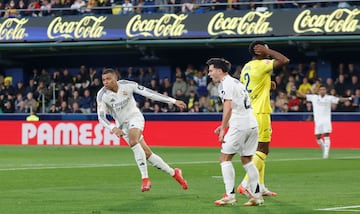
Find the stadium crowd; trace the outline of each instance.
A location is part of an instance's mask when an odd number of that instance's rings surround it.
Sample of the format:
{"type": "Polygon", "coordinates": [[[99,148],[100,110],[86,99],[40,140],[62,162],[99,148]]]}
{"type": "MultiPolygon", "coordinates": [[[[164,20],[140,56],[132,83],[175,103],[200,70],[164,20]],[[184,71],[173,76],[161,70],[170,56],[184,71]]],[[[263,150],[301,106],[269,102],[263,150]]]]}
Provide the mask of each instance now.
{"type": "MultiPolygon", "coordinates": [[[[68,69],[33,69],[28,81],[19,81],[13,84],[12,77],[0,74],[0,113],[28,113],[33,110],[39,113],[96,113],[96,93],[102,86],[101,71],[81,65],[76,74],[68,69]]],[[[334,72],[336,77],[323,80],[318,74],[316,62],[305,64],[288,65],[273,73],[273,79],[278,87],[271,92],[271,102],[274,112],[312,112],[312,104],[304,99],[304,94],[316,94],[321,83],[326,86],[329,94],[340,97],[350,97],[354,99],[333,106],[333,111],[342,112],[360,112],[360,69],[353,63],[346,64],[340,63],[334,72]]],[[[125,69],[117,69],[121,79],[130,80],[163,94],[168,95],[183,101],[187,104],[187,109],[182,110],[170,104],[164,104],[147,99],[139,95],[135,97],[139,108],[144,112],[162,113],[167,112],[222,112],[221,102],[218,97],[218,91],[217,84],[213,83],[207,76],[207,66],[199,69],[190,64],[186,68],[176,67],[172,72],[173,76],[161,78],[153,67],[129,67],[125,69]]],[[[235,78],[239,77],[242,67],[238,64],[231,73],[235,78]]]]}
{"type": "Polygon", "coordinates": [[[311,1],[286,1],[278,0],[265,2],[261,1],[245,0],[6,0],[0,2],[0,16],[6,18],[17,18],[33,16],[33,17],[44,16],[57,16],[76,15],[99,14],[115,14],[164,13],[202,13],[215,10],[258,10],[262,11],[270,9],[287,8],[311,8],[334,7],[348,8],[359,5],[359,1],[331,1],[327,2],[311,1]]]}

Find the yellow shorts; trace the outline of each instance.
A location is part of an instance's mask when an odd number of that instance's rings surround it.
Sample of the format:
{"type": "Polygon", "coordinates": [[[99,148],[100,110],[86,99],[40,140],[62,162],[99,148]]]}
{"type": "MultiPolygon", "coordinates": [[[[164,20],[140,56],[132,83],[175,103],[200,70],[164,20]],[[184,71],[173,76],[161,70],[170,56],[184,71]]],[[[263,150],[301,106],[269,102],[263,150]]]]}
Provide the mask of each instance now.
{"type": "Polygon", "coordinates": [[[271,140],[272,129],[271,128],[271,123],[270,114],[258,113],[256,113],[255,116],[258,123],[258,131],[259,129],[258,136],[258,141],[261,142],[270,142],[271,140]]]}

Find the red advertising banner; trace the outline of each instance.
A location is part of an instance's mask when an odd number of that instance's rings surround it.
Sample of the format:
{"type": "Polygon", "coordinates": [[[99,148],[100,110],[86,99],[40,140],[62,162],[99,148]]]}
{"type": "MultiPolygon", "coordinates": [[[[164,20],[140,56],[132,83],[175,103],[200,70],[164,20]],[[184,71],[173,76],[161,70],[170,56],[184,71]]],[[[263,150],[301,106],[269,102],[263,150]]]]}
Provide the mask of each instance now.
{"type": "MultiPolygon", "coordinates": [[[[128,146],[125,142],[119,139],[108,130],[96,121],[46,121],[34,122],[12,121],[1,121],[0,124],[2,131],[2,139],[0,145],[31,145],[76,146],[128,146]]],[[[152,146],[196,147],[220,147],[213,130],[221,123],[214,121],[148,121],[145,127],[144,136],[148,144],[152,146]]],[[[298,121],[276,121],[272,122],[273,134],[271,145],[274,148],[317,148],[318,146],[315,140],[314,131],[312,122],[298,121]]],[[[333,122],[333,132],[331,135],[332,148],[360,148],[360,141],[354,137],[360,126],[360,122],[333,122]]]]}

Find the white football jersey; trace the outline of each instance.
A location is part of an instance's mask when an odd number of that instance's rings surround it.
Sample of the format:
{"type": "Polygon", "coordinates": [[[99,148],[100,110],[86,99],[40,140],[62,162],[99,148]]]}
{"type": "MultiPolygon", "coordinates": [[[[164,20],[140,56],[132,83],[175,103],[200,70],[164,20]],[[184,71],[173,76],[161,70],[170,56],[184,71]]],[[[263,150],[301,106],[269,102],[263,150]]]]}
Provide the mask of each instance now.
{"type": "Polygon", "coordinates": [[[252,110],[251,105],[250,99],[247,91],[246,90],[244,85],[238,80],[234,78],[227,74],[220,83],[218,87],[219,95],[223,103],[225,99],[226,100],[232,100],[232,113],[229,122],[229,126],[235,127],[240,130],[243,130],[256,127],[258,126],[257,122],[252,110]]]}
{"type": "Polygon", "coordinates": [[[97,100],[98,110],[97,108],[98,119],[100,123],[111,130],[115,127],[107,118],[106,115],[108,113],[112,116],[118,126],[127,121],[132,117],[139,116],[143,117],[141,112],[136,103],[133,93],[137,93],[150,99],[166,103],[175,103],[176,101],[174,98],[168,97],[145,87],[136,83],[136,82],[124,80],[119,80],[117,83],[119,87],[116,93],[107,89],[104,87],[99,90],[97,94],[97,100]]]}
{"type": "Polygon", "coordinates": [[[339,102],[339,98],[336,97],[331,95],[324,95],[326,96],[322,97],[319,95],[315,95],[311,94],[313,95],[306,95],[306,100],[312,102],[314,119],[315,123],[330,123],[331,121],[331,108],[332,104],[336,104],[339,102]]]}

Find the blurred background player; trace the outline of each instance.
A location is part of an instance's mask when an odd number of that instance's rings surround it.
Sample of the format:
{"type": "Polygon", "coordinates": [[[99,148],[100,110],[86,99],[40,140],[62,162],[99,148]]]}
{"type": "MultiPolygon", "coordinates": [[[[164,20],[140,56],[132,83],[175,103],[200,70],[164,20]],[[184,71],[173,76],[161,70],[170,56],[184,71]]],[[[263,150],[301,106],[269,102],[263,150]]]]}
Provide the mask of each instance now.
{"type": "Polygon", "coordinates": [[[301,94],[302,96],[306,96],[306,100],[312,103],[313,107],[313,111],[314,123],[315,127],[314,129],[315,135],[317,142],[322,149],[323,153],[323,157],[324,159],[328,158],[329,154],[331,141],[330,140],[330,133],[332,132],[331,115],[332,104],[338,104],[340,100],[342,102],[353,99],[351,97],[345,98],[340,98],[327,94],[327,90],[325,85],[320,85],[318,94],[301,94]]]}
{"type": "MultiPolygon", "coordinates": [[[[289,63],[289,59],[282,54],[274,50],[270,49],[266,43],[262,41],[254,41],[249,46],[249,51],[252,56],[252,60],[245,64],[241,72],[240,80],[245,86],[250,96],[252,107],[259,126],[258,147],[256,153],[253,158],[253,161],[259,171],[259,177],[260,191],[263,196],[276,196],[277,193],[269,191],[265,186],[264,182],[265,172],[265,161],[269,152],[269,146],[271,139],[271,133],[272,135],[270,114],[272,111],[270,104],[270,90],[276,86],[271,81],[271,74],[273,70],[281,67],[289,63]]],[[[248,176],[246,175],[241,183],[238,187],[238,192],[244,195],[248,184],[248,176]]]]}
{"type": "Polygon", "coordinates": [[[219,95],[223,103],[222,121],[220,126],[216,128],[215,133],[219,135],[219,140],[222,144],[220,159],[221,170],[226,192],[222,198],[214,202],[218,206],[233,204],[236,202],[235,191],[235,171],[232,162],[233,155],[240,154],[242,165],[249,176],[248,187],[246,190],[250,198],[248,202],[243,205],[248,206],[257,206],[263,204],[264,201],[259,191],[259,187],[258,183],[259,177],[259,173],[255,165],[251,160],[256,151],[258,143],[258,135],[257,122],[253,114],[248,94],[243,84],[238,80],[228,74],[232,65],[227,60],[220,58],[213,58],[206,61],[209,68],[209,76],[215,83],[219,83],[219,95]]]}
{"type": "Polygon", "coordinates": [[[136,162],[141,174],[142,180],[141,192],[149,191],[151,187],[151,183],[148,174],[147,164],[146,160],[148,160],[153,166],[166,172],[170,175],[186,190],[188,187],[187,183],[182,176],[182,170],[177,168],[173,169],[159,156],[153,153],[145,141],[142,134],[145,121],[143,115],[137,107],[133,93],[137,93],[150,99],[166,103],[172,103],[181,108],[185,108],[186,104],[182,101],[166,96],[160,94],[136,83],[132,81],[122,80],[117,81],[118,76],[115,70],[111,69],[105,69],[102,74],[102,80],[104,87],[99,90],[97,94],[98,110],[98,118],[100,123],[113,132],[116,136],[124,138],[133,151],[136,162]],[[107,111],[115,119],[116,125],[112,124],[106,117],[107,111]]]}

